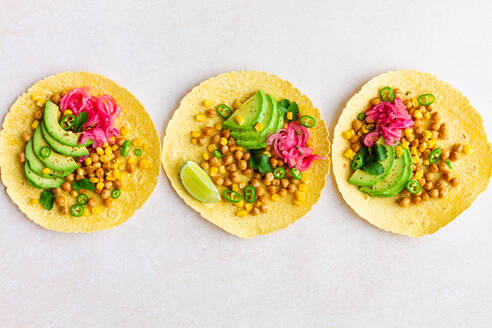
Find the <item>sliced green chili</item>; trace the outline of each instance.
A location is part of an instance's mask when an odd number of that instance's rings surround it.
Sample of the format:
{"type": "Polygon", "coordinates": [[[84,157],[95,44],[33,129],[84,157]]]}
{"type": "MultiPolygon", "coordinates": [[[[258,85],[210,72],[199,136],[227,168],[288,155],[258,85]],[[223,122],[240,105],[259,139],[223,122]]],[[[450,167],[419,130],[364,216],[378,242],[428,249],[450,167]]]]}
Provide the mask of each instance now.
{"type": "Polygon", "coordinates": [[[435,102],[435,96],[432,94],[425,94],[420,96],[419,96],[417,100],[420,105],[426,106],[430,105],[435,102]]]}
{"type": "Polygon", "coordinates": [[[121,193],[120,189],[115,189],[111,191],[111,197],[114,199],[116,199],[120,197],[121,193]]]}
{"type": "Polygon", "coordinates": [[[240,193],[228,189],[224,191],[223,196],[225,199],[233,203],[237,203],[241,201],[242,199],[242,197],[240,193]]]}
{"type": "Polygon", "coordinates": [[[75,217],[79,217],[83,215],[84,211],[84,210],[83,206],[79,205],[80,204],[76,204],[71,206],[70,211],[71,215],[75,217]]]}
{"type": "Polygon", "coordinates": [[[218,150],[217,149],[213,151],[214,158],[215,157],[221,159],[222,157],[222,153],[218,150]]]}
{"type": "Polygon", "coordinates": [[[366,116],[366,114],[364,113],[359,113],[357,117],[358,120],[363,121],[365,120],[366,116]]]}
{"type": "Polygon", "coordinates": [[[284,168],[282,167],[278,167],[273,170],[273,174],[276,179],[281,179],[285,177],[286,173],[284,168]]]}
{"type": "Polygon", "coordinates": [[[142,154],[142,150],[140,149],[135,149],[134,153],[135,153],[136,156],[141,156],[142,154]]]}
{"type": "Polygon", "coordinates": [[[308,128],[311,128],[315,126],[316,124],[316,119],[311,116],[307,115],[302,115],[299,120],[300,124],[308,128]]]}
{"type": "Polygon", "coordinates": [[[88,203],[88,196],[86,194],[82,193],[77,196],[77,204],[82,205],[84,205],[88,203]]]}
{"type": "Polygon", "coordinates": [[[357,153],[354,157],[352,161],[352,169],[355,170],[360,169],[364,164],[364,159],[362,154],[361,153],[357,153]]]}
{"type": "Polygon", "coordinates": [[[51,153],[51,149],[49,147],[45,146],[41,147],[39,155],[43,158],[45,158],[49,157],[51,153]]]}
{"type": "Polygon", "coordinates": [[[130,140],[125,140],[122,147],[121,151],[121,155],[124,157],[127,157],[129,154],[131,149],[132,143],[130,140]]]}
{"type": "Polygon", "coordinates": [[[232,115],[232,110],[225,104],[221,104],[219,105],[218,105],[216,110],[219,115],[220,116],[225,119],[232,115]]]}
{"type": "Polygon", "coordinates": [[[387,86],[380,90],[380,95],[381,99],[385,102],[393,102],[395,98],[393,89],[391,87],[387,86]]]}
{"type": "Polygon", "coordinates": [[[75,121],[75,115],[71,114],[64,116],[62,120],[60,122],[60,126],[63,128],[61,129],[67,130],[71,128],[74,125],[75,121]]]}
{"type": "Polygon", "coordinates": [[[435,163],[440,159],[442,152],[441,148],[437,147],[439,148],[436,148],[430,153],[429,158],[429,162],[432,163],[430,164],[435,163]]]}
{"type": "Polygon", "coordinates": [[[415,180],[409,180],[406,185],[406,188],[410,193],[415,194],[420,192],[421,191],[421,187],[420,183],[415,180]]]}
{"type": "Polygon", "coordinates": [[[256,200],[256,190],[253,186],[249,185],[244,188],[244,198],[245,202],[250,203],[254,203],[256,200]]]}
{"type": "Polygon", "coordinates": [[[291,171],[292,177],[297,180],[302,179],[302,172],[300,172],[297,168],[293,167],[292,166],[291,171]]]}
{"type": "Polygon", "coordinates": [[[447,162],[446,162],[449,168],[452,169],[452,166],[450,161],[448,159],[447,162]]]}

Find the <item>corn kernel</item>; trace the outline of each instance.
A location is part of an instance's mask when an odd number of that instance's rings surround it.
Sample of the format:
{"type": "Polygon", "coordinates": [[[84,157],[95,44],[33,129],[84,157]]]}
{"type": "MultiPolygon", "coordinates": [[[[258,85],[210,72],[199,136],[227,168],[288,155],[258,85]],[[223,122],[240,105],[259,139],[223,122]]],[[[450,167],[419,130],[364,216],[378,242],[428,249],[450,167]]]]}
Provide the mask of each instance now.
{"type": "Polygon", "coordinates": [[[215,123],[215,129],[217,130],[221,130],[222,128],[222,124],[221,123],[217,123],[216,125],[215,123]]]}
{"type": "Polygon", "coordinates": [[[263,125],[261,122],[257,122],[259,123],[255,124],[254,129],[259,132],[259,131],[263,130],[264,126],[263,125]]]}
{"type": "Polygon", "coordinates": [[[89,180],[90,182],[95,184],[99,182],[99,179],[94,177],[95,178],[90,178],[89,180]]]}
{"type": "Polygon", "coordinates": [[[301,206],[302,204],[302,202],[297,200],[295,200],[294,199],[293,204],[297,206],[301,206]]]}
{"type": "Polygon", "coordinates": [[[236,109],[237,109],[241,106],[241,102],[240,101],[236,99],[233,103],[233,107],[236,109]]]}
{"type": "Polygon", "coordinates": [[[244,182],[240,182],[239,184],[239,188],[242,189],[244,189],[246,185],[244,182]]]}
{"type": "Polygon", "coordinates": [[[416,155],[417,153],[417,148],[416,146],[412,146],[411,148],[410,146],[410,152],[412,155],[416,155]]]}
{"type": "Polygon", "coordinates": [[[224,165],[220,165],[222,166],[219,166],[219,173],[224,174],[226,173],[226,169],[224,165]]]}
{"type": "Polygon", "coordinates": [[[117,179],[114,177],[110,176],[106,176],[106,180],[109,181],[114,181],[117,179]]]}
{"type": "Polygon", "coordinates": [[[96,149],[96,153],[99,155],[103,155],[104,154],[104,150],[100,147],[97,147],[96,149]]]}
{"type": "Polygon", "coordinates": [[[436,140],[434,139],[430,139],[432,140],[427,141],[427,147],[428,149],[432,149],[435,148],[436,144],[436,140]]]}
{"type": "Polygon", "coordinates": [[[303,193],[299,191],[295,191],[294,195],[294,199],[298,201],[303,201],[305,197],[303,196],[305,196],[304,193],[303,193]]]}
{"type": "Polygon", "coordinates": [[[107,148],[109,145],[109,143],[108,142],[104,142],[102,146],[103,149],[107,148]]]}
{"type": "Polygon", "coordinates": [[[196,138],[192,138],[191,141],[192,144],[197,145],[197,139],[196,138]]]}
{"type": "Polygon", "coordinates": [[[272,155],[271,154],[269,151],[264,151],[263,154],[270,158],[271,158],[272,155]]]}
{"type": "Polygon", "coordinates": [[[249,213],[245,210],[240,210],[242,211],[239,211],[235,214],[239,217],[243,217],[247,215],[249,213]]]}
{"type": "Polygon", "coordinates": [[[413,134],[413,132],[411,128],[406,128],[404,131],[405,136],[407,137],[413,134]]]}
{"type": "Polygon", "coordinates": [[[412,158],[412,162],[418,164],[420,164],[422,160],[421,158],[417,156],[413,156],[412,158]]]}
{"type": "Polygon", "coordinates": [[[418,108],[419,107],[419,103],[417,99],[412,99],[412,104],[414,108],[418,108]]]}
{"type": "Polygon", "coordinates": [[[408,149],[409,145],[409,142],[408,141],[404,141],[403,143],[402,141],[402,146],[404,149],[408,149]]]}
{"type": "Polygon", "coordinates": [[[235,206],[239,208],[243,207],[244,203],[244,202],[245,201],[241,200],[233,205],[235,205],[235,206]]]}
{"type": "MultiPolygon", "coordinates": [[[[70,193],[72,196],[73,197],[77,197],[78,196],[78,192],[74,190],[71,190],[70,193]]],[[[104,184],[103,185],[104,187],[104,184]]]]}
{"type": "Polygon", "coordinates": [[[361,130],[363,134],[367,134],[369,131],[368,127],[365,125],[364,125],[361,130]]]}
{"type": "Polygon", "coordinates": [[[121,163],[119,167],[120,169],[121,170],[125,170],[125,164],[123,163],[122,164],[121,163]]]}
{"type": "Polygon", "coordinates": [[[271,185],[271,181],[264,181],[264,184],[267,186],[271,185]]]}
{"type": "Polygon", "coordinates": [[[30,203],[34,205],[37,204],[39,204],[39,199],[38,198],[34,198],[30,200],[30,203]]]}
{"type": "Polygon", "coordinates": [[[399,157],[403,154],[403,148],[400,146],[396,146],[395,148],[396,156],[399,157]]]}
{"type": "Polygon", "coordinates": [[[139,166],[141,169],[145,169],[149,168],[150,164],[149,163],[146,159],[143,159],[139,161],[139,166]]]}
{"type": "Polygon", "coordinates": [[[64,111],[63,114],[64,116],[71,115],[74,113],[69,109],[68,109],[64,111]]]}
{"type": "Polygon", "coordinates": [[[206,118],[204,114],[197,114],[195,118],[197,120],[195,121],[204,122],[206,118]]]}
{"type": "Polygon", "coordinates": [[[92,164],[92,159],[88,157],[84,160],[85,165],[89,166],[90,165],[92,164]]]}
{"type": "Polygon", "coordinates": [[[228,142],[226,138],[225,137],[221,137],[219,140],[220,145],[224,145],[223,146],[227,145],[228,142]]]}
{"type": "Polygon", "coordinates": [[[120,133],[123,136],[125,136],[129,134],[129,128],[126,126],[125,126],[121,128],[120,133]]]}
{"type": "Polygon", "coordinates": [[[202,156],[204,160],[209,160],[210,158],[209,154],[207,153],[203,153],[202,156]]]}
{"type": "Polygon", "coordinates": [[[104,152],[105,152],[106,155],[110,155],[112,154],[112,150],[111,147],[107,146],[109,147],[106,147],[104,152]]]}
{"type": "Polygon", "coordinates": [[[300,183],[298,186],[298,190],[303,192],[306,191],[307,191],[307,187],[306,183],[300,183]]]}
{"type": "Polygon", "coordinates": [[[215,144],[211,144],[207,146],[207,150],[212,153],[213,153],[213,151],[217,149],[216,145],[215,144]]]}
{"type": "Polygon", "coordinates": [[[138,147],[142,146],[143,142],[141,138],[135,138],[132,143],[134,143],[132,144],[136,147],[138,147]]]}
{"type": "Polygon", "coordinates": [[[38,127],[39,123],[39,121],[38,120],[34,120],[31,125],[31,128],[34,130],[38,127]]]}
{"type": "Polygon", "coordinates": [[[232,184],[232,190],[236,192],[239,192],[239,188],[238,184],[232,184]]]}
{"type": "Polygon", "coordinates": [[[213,102],[209,100],[203,100],[202,103],[202,105],[206,107],[207,108],[212,108],[213,104],[213,102]]]}
{"type": "Polygon", "coordinates": [[[216,167],[211,167],[210,170],[210,176],[214,177],[216,176],[218,172],[218,168],[216,167]]]}
{"type": "Polygon", "coordinates": [[[278,194],[274,194],[271,196],[271,200],[275,202],[277,202],[280,198],[278,194]]]}
{"type": "Polygon", "coordinates": [[[36,105],[40,107],[44,107],[44,106],[46,102],[46,100],[44,99],[39,99],[36,103],[36,105]]]}
{"type": "Polygon", "coordinates": [[[127,163],[131,164],[135,163],[136,159],[133,157],[129,157],[129,160],[128,158],[127,163]]]}
{"type": "Polygon", "coordinates": [[[421,119],[423,116],[422,112],[419,110],[415,110],[413,115],[415,115],[413,116],[417,119],[421,119]]]}
{"type": "Polygon", "coordinates": [[[242,116],[239,115],[235,117],[235,121],[240,125],[244,122],[244,120],[242,116]]]}
{"type": "Polygon", "coordinates": [[[354,158],[355,154],[352,149],[348,148],[347,149],[344,153],[344,156],[347,158],[352,160],[354,158]]]}
{"type": "Polygon", "coordinates": [[[418,149],[419,149],[420,152],[424,152],[427,148],[427,144],[428,143],[424,142],[420,144],[418,149]]]}
{"type": "Polygon", "coordinates": [[[197,138],[200,137],[200,132],[198,131],[192,131],[191,133],[191,137],[193,138],[197,138]]]}
{"type": "Polygon", "coordinates": [[[427,121],[428,120],[432,117],[431,116],[429,112],[425,112],[424,117],[427,121]]]}
{"type": "Polygon", "coordinates": [[[342,132],[342,136],[346,139],[350,139],[354,134],[356,132],[352,129],[350,130],[349,130],[342,132]]]}
{"type": "Polygon", "coordinates": [[[465,154],[469,154],[471,150],[471,147],[469,145],[465,145],[464,147],[463,145],[463,153],[465,154]]]}
{"type": "Polygon", "coordinates": [[[117,169],[116,168],[113,172],[114,178],[117,179],[121,179],[122,175],[120,171],[117,169]]]}
{"type": "Polygon", "coordinates": [[[432,132],[427,130],[426,129],[423,133],[423,136],[425,140],[429,140],[432,136],[432,132]]]}
{"type": "Polygon", "coordinates": [[[98,207],[93,207],[95,208],[91,208],[91,213],[94,214],[99,214],[100,212],[100,208],[98,207]]]}
{"type": "Polygon", "coordinates": [[[45,168],[42,169],[42,174],[47,175],[51,173],[51,172],[50,168],[45,167],[45,168]]]}
{"type": "Polygon", "coordinates": [[[97,190],[102,190],[104,187],[104,183],[102,182],[98,182],[96,185],[97,190]]]}
{"type": "Polygon", "coordinates": [[[99,156],[101,157],[99,158],[102,163],[104,163],[109,162],[109,158],[108,155],[101,155],[103,156],[99,156]]]}
{"type": "Polygon", "coordinates": [[[422,178],[423,174],[423,171],[421,170],[417,170],[414,175],[414,179],[418,180],[418,179],[422,178]]]}
{"type": "Polygon", "coordinates": [[[118,149],[118,145],[117,144],[113,144],[115,145],[111,146],[112,151],[116,151],[118,149]]]}
{"type": "Polygon", "coordinates": [[[249,203],[248,202],[245,206],[245,208],[247,211],[251,211],[253,207],[253,204],[249,203]]]}
{"type": "Polygon", "coordinates": [[[264,204],[260,201],[256,201],[255,206],[258,207],[262,207],[260,206],[264,204]]]}
{"type": "Polygon", "coordinates": [[[110,137],[109,139],[110,143],[114,143],[116,140],[116,138],[114,137],[110,137]]]}
{"type": "Polygon", "coordinates": [[[425,160],[424,159],[423,164],[428,166],[429,164],[430,166],[430,161],[429,160],[425,160]]]}
{"type": "Polygon", "coordinates": [[[292,119],[293,121],[293,113],[291,112],[287,112],[286,117],[287,119],[291,121],[292,119]]]}

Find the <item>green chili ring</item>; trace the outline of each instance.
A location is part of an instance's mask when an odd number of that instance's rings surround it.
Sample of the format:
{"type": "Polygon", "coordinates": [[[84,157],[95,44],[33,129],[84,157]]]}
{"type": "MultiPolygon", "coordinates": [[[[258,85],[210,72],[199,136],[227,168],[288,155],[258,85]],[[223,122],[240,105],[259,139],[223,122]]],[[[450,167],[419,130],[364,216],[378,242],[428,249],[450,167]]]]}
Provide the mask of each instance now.
{"type": "Polygon", "coordinates": [[[292,166],[291,171],[292,177],[297,180],[298,180],[302,179],[302,172],[300,172],[297,168],[293,167],[292,166]]]}
{"type": "Polygon", "coordinates": [[[244,188],[244,198],[245,202],[250,203],[254,203],[256,200],[256,190],[253,186],[249,185],[244,188]]]}
{"type": "Polygon", "coordinates": [[[80,205],[84,205],[88,203],[88,196],[84,193],[82,193],[77,196],[77,204],[80,205]]]}
{"type": "Polygon", "coordinates": [[[136,156],[141,156],[142,154],[142,150],[138,148],[137,150],[136,148],[134,152],[136,156]]]}
{"type": "Polygon", "coordinates": [[[366,116],[366,114],[364,113],[359,113],[357,117],[358,120],[363,121],[365,120],[366,116]]]}
{"type": "Polygon", "coordinates": [[[120,189],[115,189],[111,191],[111,197],[114,199],[116,199],[120,197],[121,193],[120,189]]]}
{"type": "Polygon", "coordinates": [[[121,155],[124,157],[128,157],[129,154],[131,149],[132,144],[130,140],[125,140],[122,147],[121,151],[121,155]]]}
{"type": "Polygon", "coordinates": [[[49,147],[45,146],[41,147],[39,154],[42,158],[46,158],[49,157],[51,153],[51,149],[49,147]]]}
{"type": "Polygon", "coordinates": [[[281,179],[285,177],[286,173],[284,168],[282,167],[278,167],[273,170],[273,174],[276,179],[281,179]]]}
{"type": "Polygon", "coordinates": [[[406,188],[410,193],[415,194],[419,193],[421,191],[421,187],[420,183],[415,180],[409,180],[406,185],[406,188]]]}
{"type": "Polygon", "coordinates": [[[218,114],[220,116],[225,119],[232,115],[232,111],[230,107],[225,104],[221,104],[217,106],[216,111],[218,114]]]}
{"type": "Polygon", "coordinates": [[[432,94],[423,94],[417,98],[419,104],[423,106],[427,106],[430,105],[435,102],[435,96],[432,94]]]}
{"type": "Polygon", "coordinates": [[[221,159],[222,157],[222,153],[218,150],[217,149],[213,151],[214,158],[215,157],[221,159]]]}
{"type": "Polygon", "coordinates": [[[61,125],[62,129],[67,130],[71,128],[74,125],[75,121],[75,115],[71,114],[64,116],[60,122],[60,127],[61,125]]]}
{"type": "Polygon", "coordinates": [[[433,164],[434,163],[435,163],[440,159],[442,152],[441,148],[437,147],[439,148],[436,148],[430,153],[429,158],[429,163],[433,164]]]}
{"type": "Polygon", "coordinates": [[[70,211],[71,215],[75,217],[79,217],[83,215],[84,211],[84,210],[83,206],[79,205],[80,204],[76,204],[71,206],[70,211]]]}
{"type": "Polygon", "coordinates": [[[239,203],[242,199],[242,197],[240,193],[228,189],[224,191],[223,196],[225,199],[233,203],[239,203]]]}
{"type": "Polygon", "coordinates": [[[380,95],[381,99],[385,102],[393,102],[395,98],[393,89],[391,87],[387,86],[380,90],[380,95]]]}
{"type": "Polygon", "coordinates": [[[299,120],[300,124],[308,128],[311,128],[315,126],[316,124],[316,119],[311,116],[307,115],[302,115],[299,120]]]}
{"type": "Polygon", "coordinates": [[[353,170],[356,170],[361,168],[364,164],[364,159],[362,155],[363,154],[357,153],[354,157],[351,165],[353,170]]]}

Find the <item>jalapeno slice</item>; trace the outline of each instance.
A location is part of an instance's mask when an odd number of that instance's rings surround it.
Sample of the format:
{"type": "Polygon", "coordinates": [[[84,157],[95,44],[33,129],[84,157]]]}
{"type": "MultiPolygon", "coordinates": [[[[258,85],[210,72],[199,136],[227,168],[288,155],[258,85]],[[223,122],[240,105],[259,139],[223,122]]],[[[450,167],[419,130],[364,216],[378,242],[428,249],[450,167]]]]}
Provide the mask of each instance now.
{"type": "Polygon", "coordinates": [[[80,204],[76,204],[71,206],[70,211],[71,215],[75,217],[79,217],[83,215],[84,211],[84,210],[83,206],[79,205],[80,204]]]}
{"type": "Polygon", "coordinates": [[[254,203],[256,200],[256,190],[253,186],[249,185],[244,188],[244,198],[245,202],[250,203],[254,203]]]}
{"type": "Polygon", "coordinates": [[[131,149],[132,144],[130,140],[125,140],[122,147],[121,151],[121,155],[124,157],[128,157],[129,154],[131,149]]]}
{"type": "Polygon", "coordinates": [[[39,155],[43,158],[45,158],[49,157],[51,153],[51,149],[49,147],[45,146],[41,147],[39,155]]]}
{"type": "Polygon", "coordinates": [[[447,162],[446,162],[449,168],[452,169],[452,166],[450,161],[448,159],[447,162]]]}
{"type": "Polygon", "coordinates": [[[75,115],[71,114],[64,116],[60,122],[60,127],[61,125],[62,129],[67,130],[71,128],[74,125],[75,121],[75,115]]]}
{"type": "Polygon", "coordinates": [[[88,203],[88,196],[86,194],[82,193],[77,196],[77,204],[82,205],[84,205],[88,203]]]}
{"type": "Polygon", "coordinates": [[[394,96],[394,92],[392,88],[388,86],[386,86],[380,90],[380,95],[381,99],[385,102],[393,102],[395,98],[394,96]]]}
{"type": "Polygon", "coordinates": [[[241,201],[242,199],[242,197],[240,193],[228,189],[224,191],[223,196],[225,199],[233,203],[237,203],[241,201]]]}
{"type": "Polygon", "coordinates": [[[421,191],[421,185],[415,180],[409,180],[406,185],[406,188],[410,193],[415,194],[421,191]]]}
{"type": "Polygon", "coordinates": [[[141,156],[142,154],[142,150],[140,149],[135,149],[134,153],[135,153],[136,156],[141,156]]]}
{"type": "Polygon", "coordinates": [[[366,114],[364,113],[359,113],[357,117],[358,120],[363,121],[365,120],[366,116],[366,114]]]}
{"type": "Polygon", "coordinates": [[[308,128],[311,128],[315,126],[316,124],[316,119],[311,116],[307,115],[302,115],[299,120],[300,124],[308,128]]]}
{"type": "Polygon", "coordinates": [[[284,168],[282,167],[278,167],[273,170],[273,174],[276,179],[281,179],[285,177],[286,173],[284,168]]]}
{"type": "Polygon", "coordinates": [[[364,159],[362,154],[361,153],[357,153],[354,157],[351,165],[353,170],[355,170],[359,169],[363,166],[364,162],[364,159]]]}
{"type": "Polygon", "coordinates": [[[442,152],[441,148],[437,147],[439,148],[436,148],[430,153],[429,158],[429,162],[432,163],[430,164],[435,163],[440,159],[442,152]]]}
{"type": "Polygon", "coordinates": [[[216,110],[219,115],[220,116],[225,119],[232,115],[232,110],[225,104],[221,104],[217,106],[216,110]]]}
{"type": "Polygon", "coordinates": [[[221,159],[222,157],[222,153],[218,150],[214,150],[213,153],[214,157],[221,159]]]}
{"type": "Polygon", "coordinates": [[[121,193],[120,189],[115,189],[111,191],[111,197],[114,199],[116,199],[120,197],[121,193]]]}
{"type": "Polygon", "coordinates": [[[435,102],[435,96],[432,94],[424,94],[420,96],[419,96],[417,100],[420,105],[426,106],[430,105],[435,102]]]}
{"type": "Polygon", "coordinates": [[[293,167],[292,166],[291,171],[292,177],[297,180],[302,179],[302,172],[300,172],[297,168],[293,167]]]}

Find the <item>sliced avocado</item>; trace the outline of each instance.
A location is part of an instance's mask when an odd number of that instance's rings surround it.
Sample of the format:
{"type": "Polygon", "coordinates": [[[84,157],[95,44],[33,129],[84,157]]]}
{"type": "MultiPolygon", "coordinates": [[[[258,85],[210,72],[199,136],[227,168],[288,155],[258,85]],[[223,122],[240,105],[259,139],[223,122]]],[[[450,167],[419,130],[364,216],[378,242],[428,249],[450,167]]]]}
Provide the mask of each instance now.
{"type": "Polygon", "coordinates": [[[361,187],[360,190],[372,196],[377,197],[391,197],[395,195],[400,192],[404,188],[406,183],[410,177],[412,166],[411,153],[405,148],[403,154],[395,160],[395,164],[393,169],[390,174],[376,184],[370,187],[361,187]]]}
{"type": "Polygon", "coordinates": [[[43,169],[47,167],[38,159],[38,158],[35,154],[33,148],[33,143],[31,139],[26,146],[25,152],[26,158],[26,159],[29,163],[30,168],[37,174],[46,177],[53,177],[51,176],[63,177],[71,173],[57,172],[56,171],[52,174],[48,174],[48,175],[42,173],[43,169]]]}
{"type": "Polygon", "coordinates": [[[26,160],[25,164],[24,169],[26,177],[29,183],[33,186],[42,189],[47,189],[56,188],[60,186],[63,182],[64,181],[62,178],[56,177],[47,177],[36,174],[30,167],[27,160],[26,160]]]}
{"type": "Polygon", "coordinates": [[[68,156],[57,153],[50,147],[42,135],[41,126],[38,126],[34,133],[33,138],[33,149],[35,154],[40,161],[47,167],[55,171],[62,172],[65,176],[77,169],[78,167],[76,163],[73,158],[68,156]],[[52,151],[48,157],[44,158],[40,156],[40,151],[42,147],[47,147],[52,151]]]}
{"type": "Polygon", "coordinates": [[[61,114],[59,109],[57,105],[50,101],[47,101],[45,107],[43,118],[43,122],[48,132],[54,139],[63,144],[74,147],[78,146],[78,141],[81,133],[74,133],[71,131],[67,131],[62,128],[59,124],[58,120],[61,114]]]}
{"type": "Polygon", "coordinates": [[[47,130],[44,121],[41,124],[41,128],[42,134],[44,138],[51,147],[56,151],[64,155],[75,157],[80,157],[85,156],[89,154],[89,152],[85,146],[78,146],[74,147],[63,144],[59,142],[50,135],[47,130]]]}
{"type": "Polygon", "coordinates": [[[260,90],[244,102],[223,124],[224,128],[231,130],[238,130],[247,131],[252,130],[255,124],[262,121],[266,113],[267,105],[267,101],[266,96],[264,92],[260,90]],[[242,116],[243,121],[240,125],[236,121],[236,117],[242,116]]]}
{"type": "Polygon", "coordinates": [[[257,131],[253,128],[252,130],[246,131],[237,130],[231,131],[231,136],[236,139],[246,140],[258,140],[259,143],[273,128],[275,126],[278,114],[277,103],[270,95],[267,95],[267,106],[266,113],[262,122],[264,128],[260,131],[257,131]]]}
{"type": "Polygon", "coordinates": [[[385,145],[384,138],[381,137],[377,142],[378,145],[384,145],[387,151],[387,156],[385,160],[381,162],[384,169],[383,173],[379,175],[372,175],[368,173],[361,169],[356,170],[349,179],[349,183],[359,186],[366,187],[374,185],[386,177],[392,170],[394,166],[395,162],[395,151],[393,147],[385,145]]]}
{"type": "Polygon", "coordinates": [[[283,114],[282,116],[277,106],[277,118],[273,128],[267,133],[265,137],[260,140],[260,143],[256,140],[248,140],[236,139],[236,144],[247,149],[258,149],[265,148],[266,146],[268,137],[273,134],[277,131],[282,128],[283,124],[283,114]]]}

